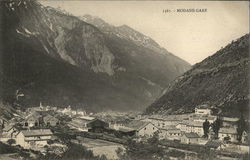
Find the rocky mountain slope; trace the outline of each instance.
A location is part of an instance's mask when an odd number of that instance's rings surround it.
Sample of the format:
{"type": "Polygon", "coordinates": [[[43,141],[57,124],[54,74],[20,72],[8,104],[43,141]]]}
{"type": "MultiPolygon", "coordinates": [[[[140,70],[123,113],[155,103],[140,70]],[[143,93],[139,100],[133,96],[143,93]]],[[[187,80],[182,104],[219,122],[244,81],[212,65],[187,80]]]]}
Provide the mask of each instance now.
{"type": "Polygon", "coordinates": [[[207,58],[201,62],[193,66],[191,70],[188,71],[174,81],[166,90],[164,95],[157,100],[146,109],[146,113],[151,114],[153,113],[168,114],[190,112],[194,111],[195,106],[206,103],[212,105],[222,110],[221,115],[235,116],[241,113],[248,115],[249,107],[248,105],[249,99],[249,33],[226,46],[218,51],[213,55],[207,58]]]}
{"type": "MultiPolygon", "coordinates": [[[[123,110],[136,109],[140,109],[149,104],[162,93],[163,88],[172,80],[191,67],[188,63],[171,54],[163,54],[155,49],[146,46],[140,45],[134,41],[116,36],[110,36],[95,26],[85,22],[78,18],[50,7],[45,7],[33,0],[9,0],[0,2],[1,18],[0,32],[2,48],[1,53],[1,73],[0,94],[4,102],[17,103],[25,107],[38,105],[40,101],[44,104],[62,107],[70,105],[73,107],[80,107],[94,111],[110,109],[123,110]],[[17,91],[24,95],[17,100],[17,91]]],[[[154,45],[157,46],[156,41],[154,45]]]]}
{"type": "Polygon", "coordinates": [[[160,84],[161,87],[166,85],[166,79],[168,83],[173,80],[172,77],[175,77],[186,71],[190,69],[190,65],[166,50],[157,44],[154,40],[149,37],[142,34],[126,25],[116,27],[111,25],[99,18],[89,15],[85,15],[79,18],[86,22],[93,25],[102,31],[104,34],[107,45],[117,58],[117,63],[122,64],[122,68],[118,68],[118,70],[122,70],[126,69],[137,73],[142,71],[142,67],[147,71],[142,74],[141,78],[149,82],[160,84]],[[154,71],[158,75],[152,75],[154,71]],[[126,57],[123,57],[125,53],[126,57]]]}

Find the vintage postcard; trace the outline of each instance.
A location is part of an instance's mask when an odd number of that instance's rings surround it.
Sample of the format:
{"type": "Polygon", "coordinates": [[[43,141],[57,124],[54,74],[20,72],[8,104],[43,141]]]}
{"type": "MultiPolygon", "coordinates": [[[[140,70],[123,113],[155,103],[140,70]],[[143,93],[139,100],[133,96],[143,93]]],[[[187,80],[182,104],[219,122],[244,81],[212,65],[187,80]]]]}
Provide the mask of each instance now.
{"type": "Polygon", "coordinates": [[[187,1],[113,0],[109,1],[101,0],[92,1],[78,0],[0,0],[0,160],[208,160],[250,160],[249,81],[249,1],[187,1]]]}

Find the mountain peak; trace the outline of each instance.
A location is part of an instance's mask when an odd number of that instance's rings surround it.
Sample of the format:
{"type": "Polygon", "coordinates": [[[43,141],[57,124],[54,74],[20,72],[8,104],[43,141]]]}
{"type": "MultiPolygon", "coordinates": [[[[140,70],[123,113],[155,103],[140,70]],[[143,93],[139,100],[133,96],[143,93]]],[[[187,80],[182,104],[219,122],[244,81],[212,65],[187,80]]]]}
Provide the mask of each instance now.
{"type": "Polygon", "coordinates": [[[42,101],[47,105],[62,107],[70,105],[78,108],[87,106],[86,109],[90,111],[99,111],[107,109],[124,110],[136,109],[139,110],[151,103],[154,99],[160,95],[166,84],[185,71],[191,66],[184,61],[173,56],[161,53],[156,50],[151,49],[142,43],[145,36],[136,31],[128,32],[124,29],[110,25],[100,19],[87,16],[83,19],[74,16],[66,12],[59,8],[44,7],[38,1],[21,0],[14,3],[1,3],[2,18],[1,35],[5,41],[3,43],[4,51],[0,53],[3,58],[3,66],[4,71],[0,72],[1,76],[0,86],[3,86],[3,100],[11,103],[15,97],[16,90],[20,90],[25,96],[17,100],[19,105],[26,107],[34,106],[42,101]],[[87,19],[93,23],[86,23],[87,19]],[[13,5],[17,6],[12,9],[13,5]]]}

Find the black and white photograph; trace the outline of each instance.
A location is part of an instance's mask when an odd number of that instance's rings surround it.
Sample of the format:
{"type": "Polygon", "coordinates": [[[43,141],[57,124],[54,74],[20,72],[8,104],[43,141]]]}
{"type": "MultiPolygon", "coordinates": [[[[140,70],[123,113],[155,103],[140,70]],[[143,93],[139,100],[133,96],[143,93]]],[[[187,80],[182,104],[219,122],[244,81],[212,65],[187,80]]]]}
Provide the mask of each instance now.
{"type": "Polygon", "coordinates": [[[0,0],[0,160],[250,160],[250,99],[249,88],[250,84],[249,35],[249,1],[204,1],[134,0],[0,0]]]}

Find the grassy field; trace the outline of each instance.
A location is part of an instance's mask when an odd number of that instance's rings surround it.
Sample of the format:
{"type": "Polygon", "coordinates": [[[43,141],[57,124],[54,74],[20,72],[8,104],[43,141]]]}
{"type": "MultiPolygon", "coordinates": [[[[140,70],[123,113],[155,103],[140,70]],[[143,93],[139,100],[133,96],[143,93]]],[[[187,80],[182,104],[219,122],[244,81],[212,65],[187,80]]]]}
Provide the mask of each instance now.
{"type": "Polygon", "coordinates": [[[116,151],[120,146],[120,148],[124,148],[123,145],[115,143],[102,140],[96,139],[83,138],[85,139],[82,141],[82,145],[83,145],[89,149],[93,151],[94,155],[104,155],[109,159],[118,159],[116,152],[116,151]]]}
{"type": "Polygon", "coordinates": [[[0,160],[18,160],[18,158],[12,158],[13,155],[16,155],[14,154],[0,154],[0,160]]]}

